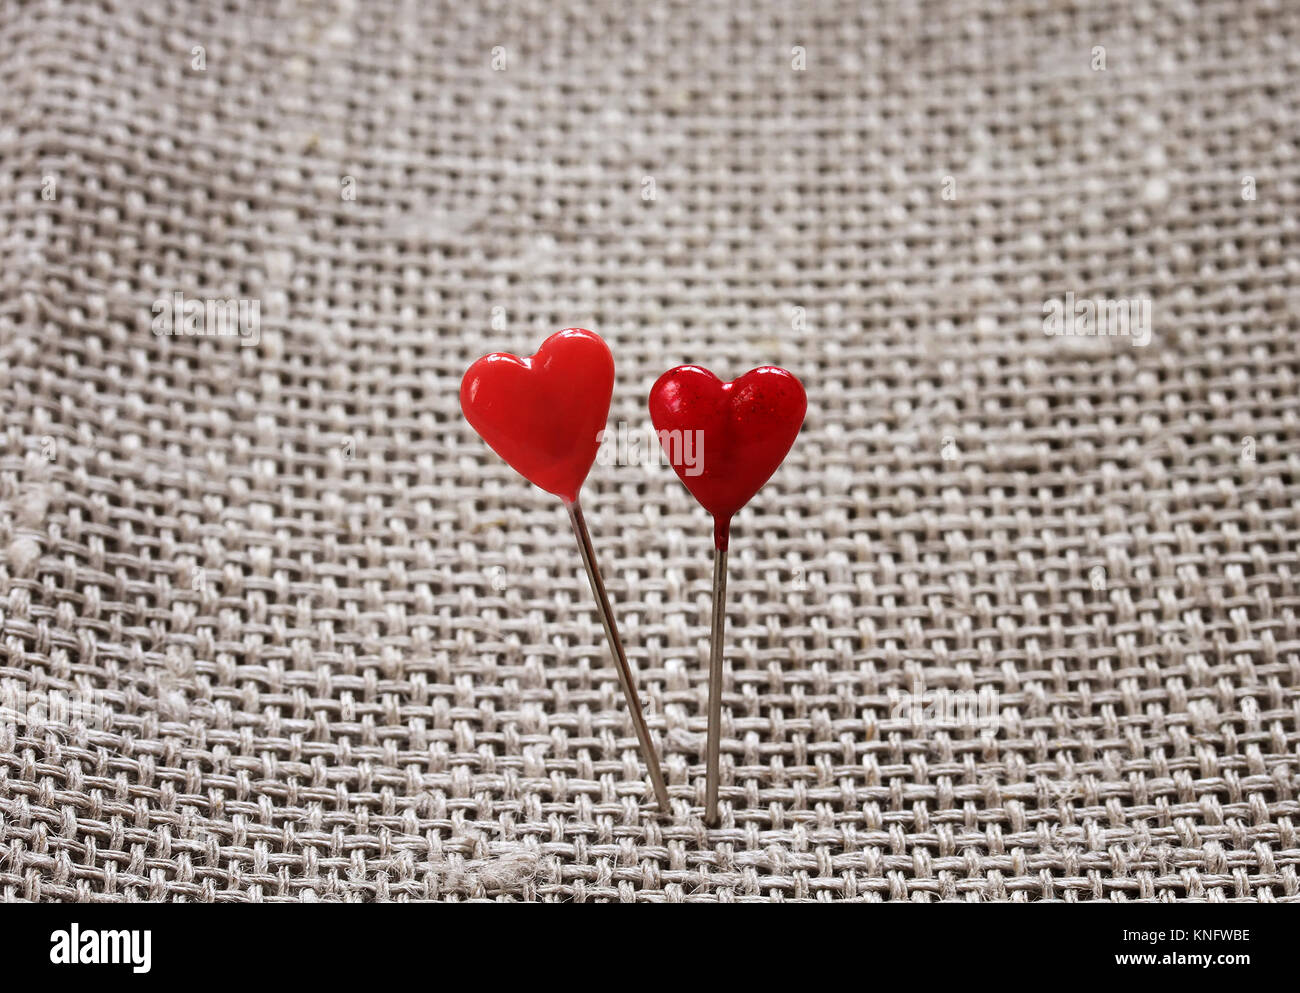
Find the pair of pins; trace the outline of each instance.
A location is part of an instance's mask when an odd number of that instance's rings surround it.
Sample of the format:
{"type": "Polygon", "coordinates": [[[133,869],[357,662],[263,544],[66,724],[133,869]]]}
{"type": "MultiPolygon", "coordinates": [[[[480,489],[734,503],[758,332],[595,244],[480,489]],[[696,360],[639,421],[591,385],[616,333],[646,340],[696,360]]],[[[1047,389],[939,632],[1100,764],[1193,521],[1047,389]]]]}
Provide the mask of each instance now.
{"type": "MultiPolygon", "coordinates": [[[[475,361],[462,380],[460,398],[464,416],[490,447],[522,476],[563,500],[599,610],[659,809],[671,813],[669,795],[579,502],[579,491],[597,455],[613,392],[614,362],[607,344],[595,333],[572,327],[549,337],[534,356],[524,358],[497,352],[475,361]]],[[[783,368],[760,367],[731,382],[724,382],[702,367],[686,364],[663,373],[649,393],[650,417],[671,464],[685,486],[714,519],[714,563],[706,757],[706,823],[718,823],[723,655],[728,550],[731,520],[778,468],[799,432],[806,412],[806,395],[797,378],[783,368]]]]}

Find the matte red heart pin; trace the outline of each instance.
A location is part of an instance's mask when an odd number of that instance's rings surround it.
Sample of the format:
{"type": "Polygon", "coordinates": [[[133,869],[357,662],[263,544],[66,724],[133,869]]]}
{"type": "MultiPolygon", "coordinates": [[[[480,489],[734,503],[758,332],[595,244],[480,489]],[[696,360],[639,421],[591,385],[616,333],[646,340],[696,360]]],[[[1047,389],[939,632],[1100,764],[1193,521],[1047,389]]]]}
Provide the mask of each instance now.
{"type": "Polygon", "coordinates": [[[532,483],[561,498],[566,508],[601,616],[660,810],[671,813],[668,793],[588,532],[578,499],[581,487],[594,463],[608,416],[614,378],[614,360],[608,347],[598,335],[585,329],[569,328],[550,336],[532,357],[522,358],[506,353],[493,353],[474,361],[463,377],[460,393],[462,411],[471,425],[498,455],[532,483]]]}
{"type": "Polygon", "coordinates": [[[771,366],[754,369],[728,384],[703,367],[688,365],[669,370],[656,381],[649,396],[650,415],[662,447],[682,483],[713,516],[715,546],[709,684],[709,705],[706,762],[706,823],[716,824],[718,815],[721,703],[723,667],[722,641],[725,622],[726,564],[731,518],[753,497],[779,467],[798,434],[807,410],[806,394],[799,380],[789,371],[771,366]]]}

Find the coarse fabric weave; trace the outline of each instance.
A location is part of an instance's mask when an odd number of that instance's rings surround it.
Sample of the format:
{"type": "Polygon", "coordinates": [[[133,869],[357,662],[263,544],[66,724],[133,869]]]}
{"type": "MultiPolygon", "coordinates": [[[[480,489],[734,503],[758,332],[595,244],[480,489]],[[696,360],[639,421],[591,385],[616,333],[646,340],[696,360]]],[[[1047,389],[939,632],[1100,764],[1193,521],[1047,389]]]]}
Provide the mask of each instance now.
{"type": "Polygon", "coordinates": [[[221,3],[0,1],[0,899],[43,901],[1300,901],[1300,293],[1300,6],[1288,0],[831,3],[221,3]],[[485,351],[526,353],[569,325],[598,330],[617,357],[611,448],[590,475],[582,499],[675,803],[658,818],[598,615],[560,501],[522,481],[475,436],[458,411],[459,376],[485,351]],[[721,827],[702,824],[711,523],[643,438],[650,384],[685,361],[734,377],[759,364],[787,366],[808,386],[809,418],[786,463],[736,521],[731,541],[721,827]],[[1134,301],[1132,325],[1052,326],[1052,301],[1134,301]],[[244,301],[233,335],[179,319],[212,301],[244,301]]]}

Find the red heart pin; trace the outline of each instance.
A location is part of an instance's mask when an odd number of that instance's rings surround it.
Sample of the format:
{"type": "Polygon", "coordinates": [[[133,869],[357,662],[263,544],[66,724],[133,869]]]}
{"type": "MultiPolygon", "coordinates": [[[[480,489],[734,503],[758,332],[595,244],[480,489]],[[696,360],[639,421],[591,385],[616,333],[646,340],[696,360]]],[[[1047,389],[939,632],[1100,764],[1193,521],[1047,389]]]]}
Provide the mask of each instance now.
{"type": "Polygon", "coordinates": [[[649,399],[651,419],[671,464],[685,486],[715,519],[715,547],[726,551],[731,517],[752,498],[779,467],[798,434],[807,410],[806,394],[799,380],[787,370],[769,366],[757,368],[731,382],[724,382],[701,366],[685,365],[665,372],[653,386],[649,399]]]}
{"type": "Polygon", "coordinates": [[[614,363],[610,349],[598,335],[585,329],[569,328],[550,336],[532,357],[522,358],[506,353],[491,353],[474,362],[463,377],[460,394],[462,410],[470,424],[499,456],[533,484],[573,504],[599,450],[599,436],[606,424],[613,389],[614,363]]]}
{"type": "Polygon", "coordinates": [[[660,810],[671,814],[671,801],[637,691],[635,677],[629,665],[577,495],[597,455],[612,396],[614,365],[611,351],[599,336],[585,329],[569,328],[550,336],[533,356],[522,358],[506,353],[492,353],[474,362],[463,377],[460,395],[463,415],[494,451],[524,477],[564,501],[598,608],[660,810]]]}

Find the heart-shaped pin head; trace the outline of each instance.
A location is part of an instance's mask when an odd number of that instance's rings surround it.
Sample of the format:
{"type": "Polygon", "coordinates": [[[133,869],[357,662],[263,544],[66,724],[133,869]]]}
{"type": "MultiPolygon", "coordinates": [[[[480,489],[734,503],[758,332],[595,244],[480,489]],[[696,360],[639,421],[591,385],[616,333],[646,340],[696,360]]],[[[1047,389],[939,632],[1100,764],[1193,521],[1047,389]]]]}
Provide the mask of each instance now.
{"type": "Polygon", "coordinates": [[[651,418],[664,451],[683,484],[715,519],[715,546],[721,550],[727,549],[730,519],[766,483],[784,459],[799,432],[807,410],[806,391],[790,371],[770,366],[757,368],[731,382],[722,382],[710,370],[687,364],[668,371],[657,380],[648,398],[651,418]]]}
{"type": "Polygon", "coordinates": [[[469,367],[462,380],[460,394],[462,411],[471,425],[497,454],[528,480],[572,505],[598,453],[601,434],[607,421],[614,380],[614,361],[608,346],[596,333],[580,328],[568,328],[548,337],[535,354],[524,359],[508,353],[493,353],[480,358],[469,367]]]}

